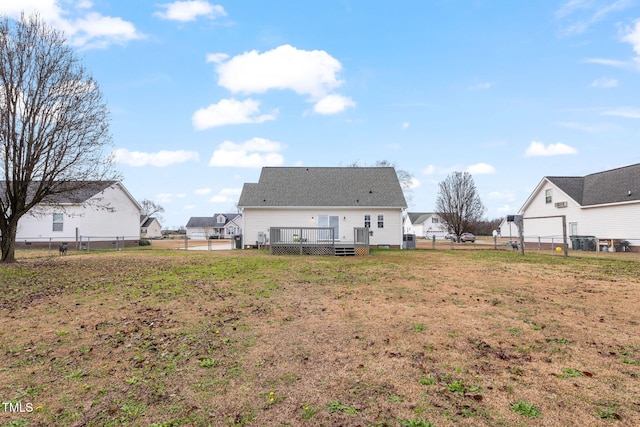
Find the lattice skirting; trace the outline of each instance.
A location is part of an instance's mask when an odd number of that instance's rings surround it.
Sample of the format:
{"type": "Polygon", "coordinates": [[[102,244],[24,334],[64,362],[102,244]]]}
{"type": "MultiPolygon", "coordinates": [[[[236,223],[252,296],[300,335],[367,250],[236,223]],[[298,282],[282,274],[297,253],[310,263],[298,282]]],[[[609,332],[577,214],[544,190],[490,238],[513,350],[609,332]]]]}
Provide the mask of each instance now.
{"type": "MultiPolygon", "coordinates": [[[[270,245],[270,253],[277,255],[296,255],[301,253],[299,246],[293,245],[270,245]]],[[[333,255],[333,248],[330,246],[307,246],[302,248],[302,254],[309,255],[333,255]]]]}

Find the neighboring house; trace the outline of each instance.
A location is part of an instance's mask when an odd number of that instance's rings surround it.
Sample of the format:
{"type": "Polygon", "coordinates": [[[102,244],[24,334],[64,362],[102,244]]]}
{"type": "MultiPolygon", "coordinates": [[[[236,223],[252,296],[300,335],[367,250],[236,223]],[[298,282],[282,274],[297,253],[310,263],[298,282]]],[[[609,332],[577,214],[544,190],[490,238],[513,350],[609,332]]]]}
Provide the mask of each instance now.
{"type": "Polygon", "coordinates": [[[608,239],[610,248],[614,240],[628,240],[632,246],[640,247],[640,163],[579,177],[553,176],[544,177],[518,212],[524,216],[524,230],[525,242],[540,242],[545,243],[558,242],[562,235],[562,219],[556,216],[566,216],[567,236],[594,236],[603,242],[608,239]]]}
{"type": "Polygon", "coordinates": [[[329,227],[333,229],[338,242],[354,242],[354,228],[369,227],[369,243],[373,246],[387,246],[400,249],[403,239],[403,213],[407,205],[394,168],[390,167],[263,167],[258,183],[245,183],[238,204],[242,211],[244,247],[256,246],[263,236],[269,236],[270,227],[329,227]]]}
{"type": "Polygon", "coordinates": [[[187,237],[191,239],[227,238],[231,238],[236,235],[242,233],[241,214],[232,214],[228,213],[222,214],[218,213],[211,217],[191,217],[186,225],[187,237]]]}
{"type": "Polygon", "coordinates": [[[140,218],[140,234],[141,238],[152,239],[162,238],[162,229],[160,224],[157,218],[141,215],[140,218]]]}
{"type": "Polygon", "coordinates": [[[438,239],[443,239],[447,231],[447,228],[436,213],[416,212],[408,212],[404,220],[404,229],[406,234],[415,234],[417,238],[425,238],[432,239],[434,235],[438,239]]]}
{"type": "Polygon", "coordinates": [[[91,181],[82,188],[53,196],[46,202],[38,205],[19,220],[16,241],[17,245],[30,245],[34,243],[62,242],[75,243],[79,246],[88,244],[92,247],[110,247],[114,245],[137,245],[140,237],[140,206],[122,184],[116,181],[91,181]]]}

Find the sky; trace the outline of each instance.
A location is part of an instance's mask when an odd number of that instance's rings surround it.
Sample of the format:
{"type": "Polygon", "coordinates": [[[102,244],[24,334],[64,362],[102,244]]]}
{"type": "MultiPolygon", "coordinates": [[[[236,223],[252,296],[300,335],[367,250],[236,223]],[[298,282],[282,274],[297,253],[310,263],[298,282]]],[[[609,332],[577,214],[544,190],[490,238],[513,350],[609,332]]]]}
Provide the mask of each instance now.
{"type": "Polygon", "coordinates": [[[163,227],[185,226],[189,218],[234,211],[244,182],[257,182],[262,166],[370,166],[383,159],[414,175],[408,211],[433,212],[440,182],[455,170],[471,172],[489,220],[516,213],[544,176],[580,176],[640,162],[640,0],[573,0],[549,1],[473,0],[334,0],[312,1],[274,0],[183,1],[143,0],[0,0],[0,14],[14,18],[37,11],[45,21],[62,32],[98,83],[111,112],[112,151],[125,186],[137,200],[149,199],[165,207],[163,227]]]}

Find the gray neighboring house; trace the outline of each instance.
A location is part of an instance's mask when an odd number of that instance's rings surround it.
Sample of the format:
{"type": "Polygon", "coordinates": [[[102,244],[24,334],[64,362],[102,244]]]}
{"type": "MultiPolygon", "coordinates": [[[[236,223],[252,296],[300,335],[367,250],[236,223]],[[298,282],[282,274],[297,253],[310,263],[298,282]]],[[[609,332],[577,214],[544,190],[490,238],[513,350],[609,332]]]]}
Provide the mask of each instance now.
{"type": "Polygon", "coordinates": [[[640,247],[640,164],[626,166],[580,177],[572,176],[547,176],[542,179],[519,211],[524,217],[524,230],[525,242],[534,242],[551,243],[551,238],[557,243],[562,235],[562,224],[560,218],[536,219],[532,218],[549,217],[562,215],[566,216],[567,232],[568,236],[594,236],[601,240],[601,247],[615,247],[615,240],[628,240],[632,246],[640,247]]]}
{"type": "Polygon", "coordinates": [[[141,215],[140,218],[140,237],[148,239],[156,239],[162,237],[162,229],[160,224],[157,218],[141,215]]]}
{"type": "Polygon", "coordinates": [[[244,247],[256,246],[261,236],[269,236],[270,227],[333,227],[338,242],[352,242],[354,238],[354,228],[370,228],[370,246],[402,247],[403,237],[403,213],[407,206],[395,169],[391,167],[263,167],[258,183],[245,183],[238,204],[242,211],[244,247]]]}
{"type": "Polygon", "coordinates": [[[223,213],[217,213],[211,217],[191,217],[186,226],[187,237],[191,239],[226,238],[231,238],[236,235],[242,233],[241,214],[223,213]]]}

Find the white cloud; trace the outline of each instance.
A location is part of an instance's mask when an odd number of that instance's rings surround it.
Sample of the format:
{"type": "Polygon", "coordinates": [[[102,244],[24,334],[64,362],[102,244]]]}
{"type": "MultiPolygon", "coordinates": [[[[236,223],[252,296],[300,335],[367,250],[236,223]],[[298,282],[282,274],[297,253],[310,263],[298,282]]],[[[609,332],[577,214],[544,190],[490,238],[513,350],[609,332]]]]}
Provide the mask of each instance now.
{"type": "Polygon", "coordinates": [[[621,39],[623,42],[630,43],[633,49],[636,54],[636,60],[639,60],[640,56],[640,18],[634,22],[634,27],[627,27],[624,34],[621,39]]]}
{"type": "Polygon", "coordinates": [[[194,192],[195,194],[200,195],[205,195],[210,193],[211,191],[211,189],[209,188],[204,188],[200,189],[196,189],[194,192]]]}
{"type": "Polygon", "coordinates": [[[260,115],[260,102],[252,99],[248,99],[244,101],[240,101],[233,99],[223,99],[216,104],[212,104],[205,108],[200,109],[195,112],[192,117],[192,124],[196,130],[202,130],[214,127],[233,124],[260,123],[276,119],[277,111],[267,114],[260,115]]]}
{"type": "Polygon", "coordinates": [[[208,166],[231,167],[257,168],[265,166],[279,166],[283,164],[284,158],[279,152],[285,148],[284,144],[257,137],[243,143],[237,144],[230,141],[225,141],[214,151],[208,166]]]}
{"type": "Polygon", "coordinates": [[[473,165],[469,166],[466,171],[471,174],[473,175],[486,174],[492,174],[496,173],[496,171],[495,167],[489,164],[481,162],[473,165]]]}
{"type": "Polygon", "coordinates": [[[132,23],[119,17],[104,16],[92,10],[93,4],[89,1],[72,2],[57,0],[23,0],[19,1],[4,0],[0,2],[0,14],[18,19],[23,10],[27,16],[37,12],[45,22],[57,29],[64,31],[69,43],[74,46],[85,49],[94,48],[104,48],[112,44],[123,44],[129,41],[144,38],[144,35],[139,32],[132,23]]]}
{"type": "Polygon", "coordinates": [[[173,195],[170,193],[160,193],[156,195],[156,199],[158,202],[159,203],[164,204],[171,203],[173,195]]]}
{"type": "Polygon", "coordinates": [[[224,53],[211,53],[206,55],[206,62],[209,63],[221,63],[225,60],[229,58],[229,55],[224,53]]]}
{"type": "Polygon", "coordinates": [[[607,2],[599,2],[591,0],[569,0],[564,2],[556,12],[556,20],[564,21],[561,28],[561,34],[568,36],[578,35],[584,33],[593,25],[605,19],[609,15],[624,10],[633,4],[633,0],[618,0],[607,2]]]}
{"type": "Polygon", "coordinates": [[[303,95],[309,95],[314,99],[321,99],[343,83],[337,76],[342,67],[340,62],[324,51],[319,50],[307,51],[297,49],[290,45],[283,45],[261,54],[255,50],[236,56],[225,62],[219,64],[216,69],[219,74],[218,84],[234,93],[263,93],[271,89],[289,89],[303,95]]]}
{"type": "Polygon", "coordinates": [[[585,60],[582,62],[604,65],[613,67],[618,68],[626,68],[630,66],[628,62],[616,60],[607,59],[603,58],[589,58],[585,60]]]}
{"type": "Polygon", "coordinates": [[[355,107],[355,102],[351,99],[347,97],[337,94],[331,94],[323,98],[315,104],[314,108],[314,112],[319,113],[317,114],[327,115],[339,113],[350,107],[355,107]]]}
{"type": "Polygon", "coordinates": [[[115,162],[125,164],[136,167],[151,165],[151,166],[162,167],[177,163],[183,163],[189,161],[199,161],[199,154],[195,151],[186,151],[182,150],[174,151],[167,151],[163,150],[156,153],[151,153],[135,151],[130,151],[124,148],[120,148],[115,150],[112,154],[115,162]]]}
{"type": "Polygon", "coordinates": [[[186,198],[187,196],[187,194],[183,193],[178,193],[180,194],[176,194],[175,197],[180,198],[186,198]]]}
{"type": "Polygon", "coordinates": [[[344,83],[338,76],[342,69],[341,63],[324,50],[301,50],[287,44],[262,53],[254,50],[232,57],[222,53],[207,54],[207,62],[215,63],[218,76],[218,84],[233,93],[254,94],[261,94],[271,90],[291,90],[300,95],[307,96],[307,102],[314,103],[314,112],[323,115],[340,113],[350,107],[355,107],[356,103],[351,98],[334,92],[344,83]]]}
{"type": "Polygon", "coordinates": [[[615,79],[608,78],[606,77],[602,77],[593,81],[590,85],[590,87],[595,88],[610,88],[617,87],[618,83],[619,82],[615,79]]]}
{"type": "Polygon", "coordinates": [[[193,0],[191,1],[176,1],[172,3],[158,5],[165,10],[162,12],[157,12],[153,15],[163,19],[172,20],[183,22],[187,22],[195,20],[201,16],[213,19],[227,15],[223,7],[219,5],[215,5],[203,0],[193,0]]]}
{"type": "Polygon", "coordinates": [[[184,210],[192,210],[196,208],[197,206],[198,205],[191,204],[189,205],[184,206],[184,210]]]}
{"type": "Polygon", "coordinates": [[[517,210],[513,208],[509,205],[503,205],[500,207],[496,208],[496,212],[505,213],[512,213],[516,211],[517,210]]]}
{"type": "Polygon", "coordinates": [[[640,109],[636,108],[626,107],[614,109],[605,111],[600,114],[610,116],[615,116],[629,118],[640,119],[640,109]]]}
{"type": "Polygon", "coordinates": [[[404,130],[409,128],[410,124],[409,122],[404,122],[401,124],[401,128],[404,130]]]}
{"type": "Polygon", "coordinates": [[[476,90],[474,91],[481,90],[486,90],[490,89],[493,85],[493,83],[491,82],[483,82],[471,86],[470,85],[469,90],[476,90]]]}
{"type": "Polygon", "coordinates": [[[578,151],[574,148],[565,144],[561,143],[550,144],[546,146],[542,142],[533,141],[525,151],[525,157],[549,156],[564,155],[577,154],[578,151]]]}
{"type": "Polygon", "coordinates": [[[409,182],[408,188],[411,189],[419,188],[421,184],[421,183],[418,179],[414,178],[411,178],[411,179],[409,182]]]}
{"type": "Polygon", "coordinates": [[[210,202],[215,203],[222,203],[235,202],[237,196],[239,196],[241,192],[241,188],[226,188],[221,190],[218,194],[210,199],[210,202]]]}

